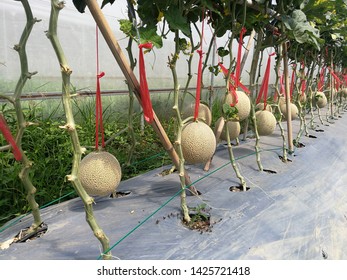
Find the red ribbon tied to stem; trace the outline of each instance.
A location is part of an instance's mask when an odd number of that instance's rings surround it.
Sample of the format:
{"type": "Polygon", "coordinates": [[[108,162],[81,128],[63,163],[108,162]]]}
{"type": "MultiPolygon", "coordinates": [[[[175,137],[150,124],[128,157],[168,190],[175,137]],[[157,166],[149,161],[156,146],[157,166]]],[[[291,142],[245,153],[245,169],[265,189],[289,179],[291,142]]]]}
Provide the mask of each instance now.
{"type": "Polygon", "coordinates": [[[256,103],[257,105],[260,101],[262,97],[263,99],[264,106],[264,110],[266,109],[267,101],[268,89],[270,73],[271,59],[271,57],[275,55],[277,53],[271,53],[268,58],[267,64],[264,76],[260,90],[257,98],[256,103]]]}
{"type": "MultiPolygon", "coordinates": [[[[233,74],[235,73],[230,73],[229,88],[229,92],[233,95],[235,103],[230,104],[231,107],[235,106],[238,102],[238,97],[236,91],[240,86],[246,93],[250,93],[250,91],[240,82],[241,64],[241,57],[243,41],[243,37],[247,29],[243,27],[241,30],[240,34],[236,64],[235,75],[233,74]]],[[[221,69],[225,76],[227,76],[229,71],[224,66],[220,61],[218,65],[222,68],[221,69]]]]}
{"type": "Polygon", "coordinates": [[[96,150],[98,150],[99,144],[99,129],[100,127],[101,139],[101,144],[103,148],[105,147],[104,132],[102,114],[102,106],[101,95],[100,84],[100,80],[105,74],[106,73],[102,72],[98,74],[97,73],[97,78],[96,97],[96,119],[95,124],[96,122],[95,133],[95,146],[96,150]]]}
{"type": "Polygon", "coordinates": [[[336,90],[339,90],[341,82],[341,81],[334,71],[329,67],[328,68],[335,81],[335,86],[336,90]]]}
{"type": "Polygon", "coordinates": [[[199,60],[197,78],[197,84],[196,91],[195,104],[194,117],[194,121],[196,121],[198,117],[199,112],[200,100],[201,90],[202,72],[202,66],[203,52],[202,49],[196,51],[199,55],[199,60]]]}
{"type": "Polygon", "coordinates": [[[322,91],[323,89],[324,83],[324,79],[325,75],[326,67],[323,67],[320,72],[320,75],[318,85],[318,91],[322,91]]]}
{"type": "Polygon", "coordinates": [[[14,157],[17,161],[20,161],[22,159],[22,155],[20,150],[17,145],[15,140],[11,133],[11,132],[8,126],[4,117],[0,114],[0,130],[2,133],[6,141],[12,146],[14,157]]]}
{"type": "Polygon", "coordinates": [[[140,86],[140,92],[143,110],[144,115],[145,119],[148,123],[152,122],[154,117],[152,105],[149,92],[146,75],[144,59],[143,48],[148,49],[152,49],[154,44],[150,43],[146,43],[144,44],[140,44],[139,47],[140,52],[139,53],[139,64],[140,86]]]}

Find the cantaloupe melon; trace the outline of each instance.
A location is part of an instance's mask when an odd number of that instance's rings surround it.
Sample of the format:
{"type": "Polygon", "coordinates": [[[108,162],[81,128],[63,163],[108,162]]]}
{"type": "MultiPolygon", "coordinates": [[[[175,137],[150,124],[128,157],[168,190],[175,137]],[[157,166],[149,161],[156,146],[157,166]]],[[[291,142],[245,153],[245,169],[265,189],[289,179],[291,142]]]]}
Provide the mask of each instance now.
{"type": "MultiPolygon", "coordinates": [[[[224,125],[223,130],[220,136],[220,139],[226,141],[226,132],[225,125],[228,125],[229,134],[230,140],[233,140],[237,138],[240,134],[241,126],[240,128],[240,123],[237,121],[229,121],[224,125]]],[[[216,133],[217,130],[219,125],[223,118],[224,117],[220,117],[216,122],[215,124],[215,128],[214,132],[216,133]]]]}
{"type": "Polygon", "coordinates": [[[256,119],[257,129],[259,135],[264,136],[269,135],[273,133],[276,127],[276,119],[272,112],[270,112],[266,110],[260,110],[262,111],[257,111],[255,114],[256,119]]]}
{"type": "MultiPolygon", "coordinates": [[[[264,110],[264,103],[258,103],[257,105],[256,103],[255,109],[256,111],[263,110],[264,110]]],[[[272,112],[272,108],[271,105],[267,104],[266,106],[266,110],[272,112]]]]}
{"type": "Polygon", "coordinates": [[[79,167],[79,171],[78,176],[80,180],[83,187],[89,195],[94,196],[104,196],[109,195],[116,190],[121,180],[121,168],[119,163],[115,156],[105,151],[95,151],[90,153],[82,159],[79,167]]]}
{"type": "Polygon", "coordinates": [[[215,151],[216,147],[216,141],[215,136],[211,128],[205,123],[201,121],[194,121],[196,122],[191,122],[184,126],[181,137],[181,145],[183,154],[185,161],[189,164],[193,164],[206,163],[213,155],[215,151]]]}
{"type": "MultiPolygon", "coordinates": [[[[284,97],[280,97],[279,102],[280,109],[283,115],[284,119],[286,119],[287,113],[287,111],[285,99],[284,97]]],[[[291,119],[293,120],[298,118],[298,110],[297,106],[293,103],[290,103],[291,109],[291,119]]]]}
{"type": "MultiPolygon", "coordinates": [[[[208,106],[202,103],[200,103],[199,108],[198,119],[203,121],[210,126],[212,121],[212,114],[208,106]]],[[[195,108],[195,103],[191,103],[182,110],[182,115],[183,119],[185,119],[189,117],[193,117],[194,116],[195,108]]]]}
{"type": "Polygon", "coordinates": [[[301,104],[306,103],[307,99],[307,97],[305,93],[299,93],[300,95],[299,94],[299,99],[300,103],[303,103],[301,104]]]}
{"type": "MultiPolygon", "coordinates": [[[[238,103],[234,106],[238,109],[238,113],[239,121],[241,121],[245,119],[250,115],[251,105],[250,100],[248,96],[245,92],[241,91],[236,91],[236,93],[238,97],[238,103]]],[[[227,96],[225,103],[230,104],[235,104],[235,99],[234,95],[229,93],[227,96]]]]}
{"type": "Polygon", "coordinates": [[[343,98],[344,96],[346,99],[347,95],[347,88],[342,88],[340,91],[340,95],[341,93],[343,98]]]}
{"type": "Polygon", "coordinates": [[[318,93],[317,91],[314,97],[314,104],[320,108],[324,108],[327,104],[327,99],[326,95],[322,92],[318,91],[318,93]]]}

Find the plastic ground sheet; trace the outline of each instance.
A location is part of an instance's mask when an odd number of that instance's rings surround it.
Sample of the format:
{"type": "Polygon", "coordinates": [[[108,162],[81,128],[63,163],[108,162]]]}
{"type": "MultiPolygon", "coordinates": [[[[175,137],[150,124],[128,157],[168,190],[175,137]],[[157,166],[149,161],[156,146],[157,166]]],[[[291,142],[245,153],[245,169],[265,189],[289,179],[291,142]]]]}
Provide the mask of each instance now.
{"type": "MultiPolygon", "coordinates": [[[[276,173],[259,171],[254,152],[255,139],[249,138],[232,147],[241,174],[247,183],[248,191],[230,191],[231,187],[239,186],[240,182],[230,164],[229,154],[224,141],[219,143],[209,171],[203,171],[203,165],[190,165],[186,166],[195,187],[201,192],[201,196],[187,195],[188,207],[201,207],[204,215],[209,216],[211,227],[201,230],[192,230],[183,224],[180,207],[180,184],[177,172],[162,177],[161,172],[171,167],[166,166],[122,182],[116,191],[131,193],[118,198],[97,197],[93,206],[95,218],[110,240],[111,251],[114,259],[154,259],[158,260],[169,259],[234,259],[239,260],[248,259],[288,260],[347,259],[347,204],[347,175],[346,171],[347,157],[347,126],[346,117],[342,113],[333,123],[328,123],[323,115],[323,125],[315,116],[316,129],[309,129],[310,138],[304,134],[299,140],[306,147],[296,148],[294,154],[288,155],[289,161],[285,163],[281,161],[283,143],[278,126],[271,136],[261,137],[260,146],[261,150],[260,157],[263,167],[276,173]]],[[[70,259],[98,259],[102,253],[101,244],[94,236],[86,221],[84,207],[80,197],[41,210],[42,218],[48,227],[47,233],[38,238],[21,243],[13,243],[6,249],[0,250],[0,259],[45,259],[49,260],[70,259]]],[[[3,245],[21,230],[31,225],[32,217],[28,215],[13,225],[6,224],[0,234],[0,241],[3,245]]],[[[293,120],[293,134],[294,140],[299,130],[300,121],[293,120]]],[[[283,126],[286,131],[286,123],[282,122],[283,126]]]]}

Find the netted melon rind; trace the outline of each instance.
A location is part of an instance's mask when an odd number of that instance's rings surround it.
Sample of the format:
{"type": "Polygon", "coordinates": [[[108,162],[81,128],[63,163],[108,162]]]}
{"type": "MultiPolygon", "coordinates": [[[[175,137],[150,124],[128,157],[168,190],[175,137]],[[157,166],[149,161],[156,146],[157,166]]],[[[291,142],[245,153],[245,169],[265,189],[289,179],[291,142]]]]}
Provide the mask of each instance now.
{"type": "MultiPolygon", "coordinates": [[[[239,121],[241,121],[245,119],[250,115],[251,105],[250,100],[248,96],[245,92],[241,91],[236,91],[236,93],[238,97],[238,103],[234,106],[238,109],[238,113],[239,121]]],[[[228,94],[225,103],[230,104],[234,104],[235,102],[234,97],[232,94],[228,94]]]]}
{"type": "Polygon", "coordinates": [[[274,131],[276,127],[276,119],[274,115],[270,112],[266,110],[261,110],[263,111],[257,111],[255,114],[257,126],[258,135],[263,136],[271,135],[274,131]]]}
{"type": "MultiPolygon", "coordinates": [[[[208,125],[210,126],[212,122],[212,114],[208,106],[200,102],[199,107],[198,119],[203,121],[208,125]]],[[[182,110],[182,115],[183,119],[185,119],[189,117],[193,117],[194,116],[195,108],[195,103],[191,103],[182,110]]]]}
{"type": "Polygon", "coordinates": [[[182,130],[181,143],[182,150],[185,161],[189,164],[195,164],[206,163],[213,155],[215,151],[216,147],[216,141],[215,136],[212,130],[206,123],[199,121],[197,122],[191,122],[186,125],[182,130]]]}
{"type": "MultiPolygon", "coordinates": [[[[290,103],[291,109],[291,119],[294,120],[298,118],[298,114],[299,112],[297,107],[294,103],[290,103]]],[[[280,102],[280,109],[283,115],[284,119],[286,119],[287,114],[286,103],[282,103],[282,105],[280,102]]]]}
{"type": "MultiPolygon", "coordinates": [[[[237,138],[240,134],[241,129],[240,124],[239,122],[233,121],[228,121],[227,123],[229,132],[230,140],[233,140],[237,138]]],[[[226,130],[224,125],[222,132],[220,136],[220,139],[226,141],[226,130]]],[[[220,123],[223,118],[221,117],[216,121],[215,126],[215,131],[214,131],[216,134],[216,130],[217,130],[220,123]]]]}
{"type": "Polygon", "coordinates": [[[80,180],[83,187],[89,195],[94,196],[105,196],[110,194],[115,191],[119,184],[121,180],[121,168],[119,163],[115,156],[107,152],[103,151],[96,151],[90,153],[82,159],[80,164],[78,176],[80,180]]]}
{"type": "Polygon", "coordinates": [[[317,107],[318,105],[318,108],[324,108],[327,104],[327,99],[326,95],[322,92],[318,92],[320,91],[316,92],[314,99],[316,101],[314,102],[317,107]]]}
{"type": "MultiPolygon", "coordinates": [[[[256,111],[263,110],[264,110],[264,103],[263,103],[259,102],[261,103],[256,104],[255,109],[256,111]]],[[[272,112],[272,108],[271,105],[267,104],[266,106],[266,110],[270,112],[272,112]]]]}

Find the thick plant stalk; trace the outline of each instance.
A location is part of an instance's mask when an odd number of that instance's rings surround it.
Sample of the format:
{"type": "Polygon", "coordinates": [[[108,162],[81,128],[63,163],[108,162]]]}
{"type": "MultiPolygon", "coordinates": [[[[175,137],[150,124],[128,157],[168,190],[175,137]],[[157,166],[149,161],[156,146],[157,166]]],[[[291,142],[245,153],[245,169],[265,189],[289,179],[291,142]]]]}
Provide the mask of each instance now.
{"type": "MultiPolygon", "coordinates": [[[[133,91],[138,100],[141,105],[142,103],[140,93],[140,85],[129,65],[111,29],[96,0],[85,0],[85,1],[105,40],[111,52],[116,60],[122,71],[129,85],[133,91]]],[[[179,157],[176,152],[173,146],[160,122],[154,111],[154,120],[150,124],[158,136],[164,148],[172,160],[177,169],[179,166],[179,157]]],[[[197,192],[192,184],[191,180],[187,171],[184,172],[185,182],[186,185],[190,185],[190,189],[193,193],[197,194],[197,192]]]]}
{"type": "Polygon", "coordinates": [[[242,176],[236,163],[235,156],[234,156],[232,147],[230,139],[229,130],[228,125],[225,125],[226,134],[228,151],[231,163],[237,177],[240,181],[243,191],[246,191],[247,189],[246,181],[245,181],[243,176],[242,176]]]}
{"type": "MultiPolygon", "coordinates": [[[[256,138],[255,145],[256,160],[258,167],[259,171],[263,171],[263,167],[261,162],[259,145],[260,139],[257,127],[256,119],[255,114],[255,109],[254,105],[256,97],[255,90],[255,83],[256,77],[257,67],[258,63],[260,68],[259,58],[263,51],[261,51],[262,44],[263,40],[263,34],[259,33],[257,37],[257,43],[253,56],[253,58],[251,66],[250,77],[251,105],[251,115],[250,117],[252,121],[254,129],[254,133],[256,138]]],[[[248,128],[248,124],[245,129],[244,135],[244,139],[246,139],[247,132],[248,128]]]]}
{"type": "Polygon", "coordinates": [[[190,220],[189,212],[186,201],[185,183],[184,174],[185,167],[184,166],[185,160],[183,154],[181,143],[181,137],[184,124],[183,124],[180,112],[179,105],[179,86],[176,68],[176,63],[179,55],[178,36],[178,31],[175,31],[176,42],[175,47],[175,52],[172,57],[169,61],[169,66],[171,70],[173,78],[174,88],[174,104],[173,109],[176,113],[177,128],[176,132],[177,134],[175,144],[176,148],[179,158],[179,163],[178,170],[180,181],[182,191],[180,195],[181,199],[181,208],[183,216],[183,220],[187,223],[189,223],[191,219],[190,220]]]}
{"type": "Polygon", "coordinates": [[[78,177],[78,172],[82,154],[84,153],[85,149],[80,146],[79,138],[76,129],[72,110],[72,106],[70,88],[71,87],[70,78],[72,71],[69,67],[64,53],[59,41],[57,33],[57,23],[60,10],[64,7],[64,3],[57,0],[51,0],[51,12],[48,33],[47,31],[47,36],[51,42],[59,62],[62,75],[62,90],[63,92],[62,97],[67,123],[62,127],[68,132],[71,138],[73,149],[73,161],[71,174],[66,176],[67,180],[71,182],[76,192],[82,200],[84,204],[86,215],[86,219],[94,234],[102,245],[103,252],[108,252],[102,256],[105,259],[111,259],[111,253],[109,250],[109,239],[98,225],[93,212],[93,206],[94,201],[93,198],[88,195],[84,189],[78,177]]]}
{"type": "Polygon", "coordinates": [[[34,18],[29,4],[27,0],[20,0],[25,10],[27,22],[21,37],[19,44],[15,45],[14,49],[18,52],[21,66],[21,74],[16,86],[13,98],[17,121],[18,127],[16,138],[17,145],[22,155],[22,168],[19,174],[19,177],[27,193],[27,197],[26,198],[31,209],[34,221],[27,231],[28,234],[37,231],[42,222],[38,205],[35,199],[36,189],[33,185],[30,179],[29,174],[33,164],[27,157],[22,148],[22,138],[25,130],[28,125],[26,121],[22,110],[20,97],[24,86],[27,80],[31,78],[36,72],[32,73],[28,72],[28,64],[26,52],[26,44],[32,30],[33,26],[38,20],[34,18]]]}
{"type": "Polygon", "coordinates": [[[194,52],[199,48],[200,44],[199,42],[195,47],[194,44],[194,40],[192,34],[189,39],[190,39],[191,48],[191,52],[189,54],[189,59],[187,59],[187,65],[188,69],[186,85],[185,86],[180,104],[180,110],[184,109],[184,104],[186,96],[187,95],[189,86],[191,81],[193,77],[192,72],[192,63],[194,55],[194,52]]]}
{"type": "MultiPolygon", "coordinates": [[[[234,156],[230,139],[229,131],[228,127],[227,122],[223,122],[225,127],[227,144],[229,156],[231,164],[237,177],[240,181],[242,188],[243,186],[243,191],[246,191],[247,188],[246,183],[236,163],[235,157],[234,156]]],[[[231,65],[233,60],[232,57],[232,47],[234,36],[233,37],[234,32],[233,32],[229,42],[230,60],[229,70],[227,75],[226,84],[226,92],[225,97],[223,101],[223,105],[226,102],[227,96],[229,93],[230,74],[231,70],[231,65]]],[[[235,12],[235,5],[234,3],[233,9],[235,12]]]]}
{"type": "Polygon", "coordinates": [[[280,109],[279,102],[280,101],[279,96],[280,96],[279,85],[280,75],[279,75],[281,63],[281,50],[280,52],[281,47],[279,45],[277,50],[276,48],[276,52],[278,56],[278,58],[276,62],[276,69],[275,73],[276,77],[275,84],[275,89],[278,97],[277,102],[277,104],[273,106],[277,109],[277,110],[279,113],[279,117],[277,120],[277,125],[278,125],[280,129],[280,133],[282,138],[283,143],[282,146],[282,160],[283,162],[287,162],[287,151],[285,135],[284,130],[282,124],[282,113],[280,109]]]}
{"type": "Polygon", "coordinates": [[[256,138],[255,145],[256,160],[258,167],[259,171],[263,171],[263,168],[260,157],[260,138],[257,127],[255,112],[255,107],[252,101],[251,106],[251,116],[254,128],[255,138],[256,138]]]}
{"type": "MultiPolygon", "coordinates": [[[[282,53],[283,51],[283,58],[284,74],[286,98],[286,109],[287,117],[286,115],[287,127],[288,153],[291,154],[294,152],[293,143],[292,123],[291,114],[291,110],[290,89],[289,77],[288,64],[288,59],[287,44],[285,41],[283,44],[283,48],[282,53]]],[[[284,24],[283,26],[283,32],[285,31],[284,24]]]]}

